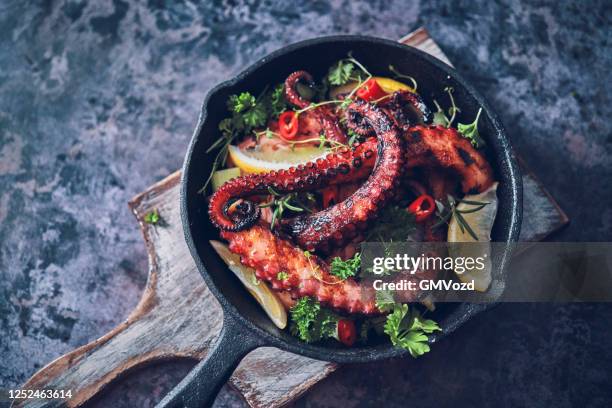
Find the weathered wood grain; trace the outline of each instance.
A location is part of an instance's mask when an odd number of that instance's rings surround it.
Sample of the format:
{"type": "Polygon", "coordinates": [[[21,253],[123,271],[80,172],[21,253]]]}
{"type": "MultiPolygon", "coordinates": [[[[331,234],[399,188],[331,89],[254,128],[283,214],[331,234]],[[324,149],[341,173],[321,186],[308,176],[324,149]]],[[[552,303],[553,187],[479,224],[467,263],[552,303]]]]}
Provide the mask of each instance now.
{"type": "MultiPolygon", "coordinates": [[[[74,397],[68,401],[68,406],[79,406],[89,400],[108,384],[135,367],[162,360],[180,358],[202,359],[209,346],[216,338],[221,327],[222,310],[203,282],[184,242],[179,212],[179,190],[180,172],[175,172],[131,200],[129,205],[141,227],[149,258],[149,274],[146,288],[138,305],[126,321],[102,337],[59,358],[37,372],[23,387],[30,389],[72,389],[74,397]],[[144,216],[153,209],[159,210],[162,221],[154,226],[144,223],[144,216]]],[[[311,359],[270,348],[261,348],[252,352],[243,360],[230,380],[230,384],[240,392],[252,407],[277,407],[289,403],[336,369],[336,365],[311,359]]],[[[530,172],[524,170],[525,198],[525,212],[522,239],[528,241],[539,240],[568,223],[567,217],[530,172]]],[[[450,65],[449,61],[424,28],[405,36],[401,41],[424,50],[450,65]]],[[[29,401],[27,406],[34,407],[46,405],[42,402],[29,401]]]]}

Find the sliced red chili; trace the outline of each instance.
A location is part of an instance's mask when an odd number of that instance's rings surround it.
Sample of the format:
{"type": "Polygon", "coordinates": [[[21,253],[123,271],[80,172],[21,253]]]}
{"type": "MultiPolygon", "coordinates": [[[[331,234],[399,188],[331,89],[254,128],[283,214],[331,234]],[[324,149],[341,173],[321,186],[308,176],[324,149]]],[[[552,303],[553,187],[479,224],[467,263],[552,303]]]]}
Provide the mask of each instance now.
{"type": "Polygon", "coordinates": [[[279,117],[278,121],[279,131],[282,137],[288,140],[291,140],[295,138],[297,134],[299,125],[298,124],[298,117],[294,111],[284,111],[279,117]]]}
{"type": "Polygon", "coordinates": [[[375,79],[372,78],[367,81],[358,89],[356,93],[358,97],[367,101],[371,101],[379,99],[388,94],[383,90],[375,79]]]}
{"type": "Polygon", "coordinates": [[[421,222],[425,220],[433,214],[435,210],[435,203],[434,198],[427,194],[423,194],[418,197],[411,203],[407,209],[409,212],[415,215],[415,219],[417,222],[421,222]]]}
{"type": "Polygon", "coordinates": [[[338,336],[339,341],[348,346],[352,346],[355,342],[357,337],[356,334],[356,329],[355,325],[353,321],[348,319],[340,319],[337,324],[337,328],[338,336]]]}

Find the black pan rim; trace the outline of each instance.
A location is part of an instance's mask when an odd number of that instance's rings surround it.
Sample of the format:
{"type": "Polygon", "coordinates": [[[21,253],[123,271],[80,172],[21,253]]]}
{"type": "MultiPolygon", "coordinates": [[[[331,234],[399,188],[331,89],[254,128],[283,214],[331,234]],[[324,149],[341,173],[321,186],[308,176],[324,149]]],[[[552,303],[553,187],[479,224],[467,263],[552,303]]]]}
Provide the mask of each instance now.
{"type": "MultiPolygon", "coordinates": [[[[260,338],[268,345],[313,358],[342,363],[350,363],[372,361],[407,356],[408,351],[388,345],[342,349],[330,348],[314,344],[304,343],[297,339],[293,344],[269,333],[243,316],[215,285],[197,251],[190,227],[189,215],[187,209],[187,182],[189,178],[192,153],[201,133],[203,125],[207,119],[207,107],[211,97],[222,89],[235,86],[245,78],[266,64],[273,63],[275,59],[284,54],[314,45],[336,42],[364,42],[394,47],[400,52],[413,54],[438,68],[453,78],[464,87],[468,94],[476,100],[490,120],[497,133],[490,136],[497,138],[501,147],[497,159],[507,163],[507,174],[505,182],[509,183],[511,194],[509,206],[511,210],[505,242],[513,242],[518,240],[522,215],[522,182],[515,156],[501,121],[478,91],[454,69],[421,50],[390,40],[374,37],[358,35],[336,35],[310,39],[294,43],[280,49],[260,59],[234,77],[219,84],[210,90],[205,98],[200,111],[198,122],[187,150],[182,170],[180,194],[181,217],[185,239],[192,256],[209,289],[221,304],[225,313],[240,322],[241,326],[254,335],[260,338]]],[[[493,306],[489,303],[480,305],[468,305],[465,316],[432,340],[434,342],[449,334],[471,317],[493,306]]]]}

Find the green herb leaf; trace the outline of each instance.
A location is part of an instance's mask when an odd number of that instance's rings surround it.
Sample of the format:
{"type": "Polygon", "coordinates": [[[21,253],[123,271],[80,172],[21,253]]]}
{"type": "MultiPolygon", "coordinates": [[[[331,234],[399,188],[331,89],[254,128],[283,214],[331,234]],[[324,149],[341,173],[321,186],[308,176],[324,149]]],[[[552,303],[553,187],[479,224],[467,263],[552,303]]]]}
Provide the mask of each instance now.
{"type": "Polygon", "coordinates": [[[437,324],[431,320],[423,320],[418,312],[414,310],[410,314],[408,305],[404,304],[395,304],[393,308],[393,312],[388,315],[384,328],[384,332],[388,335],[393,345],[408,350],[413,357],[417,357],[429,351],[428,339],[427,335],[437,330],[441,330],[437,324]]]}
{"type": "Polygon", "coordinates": [[[145,214],[144,219],[145,223],[152,224],[156,224],[160,221],[160,217],[159,213],[157,209],[155,209],[145,214]]]}
{"type": "Polygon", "coordinates": [[[451,194],[447,196],[448,205],[444,205],[442,202],[436,201],[436,209],[437,207],[436,215],[440,220],[430,228],[434,229],[448,223],[450,219],[454,216],[462,232],[467,231],[472,238],[478,241],[477,236],[467,221],[462,215],[479,211],[490,203],[486,202],[475,201],[459,199],[459,200],[455,199],[451,194]],[[460,202],[475,207],[470,209],[458,210],[457,206],[460,202]]]}
{"type": "Polygon", "coordinates": [[[255,106],[256,104],[256,99],[253,95],[248,92],[243,92],[238,95],[231,95],[228,99],[227,106],[229,111],[235,113],[241,113],[255,106]]]}
{"type": "Polygon", "coordinates": [[[251,129],[263,126],[265,125],[268,117],[266,110],[264,106],[260,104],[257,104],[252,107],[243,113],[242,119],[244,123],[246,129],[251,129]]]}
{"type": "MultiPolygon", "coordinates": [[[[304,212],[302,211],[312,212],[312,209],[301,201],[297,192],[290,193],[285,195],[282,195],[269,186],[268,191],[272,196],[272,200],[263,204],[259,204],[259,208],[272,207],[272,216],[270,228],[274,229],[276,222],[282,219],[285,210],[289,210],[295,212],[304,212]]],[[[312,203],[313,201],[308,193],[306,193],[306,200],[312,203]]]]}
{"type": "Polygon", "coordinates": [[[327,337],[336,337],[339,316],[328,310],[322,307],[318,301],[311,297],[303,297],[297,301],[295,305],[290,309],[291,323],[290,329],[292,333],[304,341],[309,342],[315,342],[327,337]]]}
{"type": "Polygon", "coordinates": [[[330,273],[344,280],[348,278],[356,275],[359,270],[361,266],[361,253],[356,253],[353,257],[348,259],[345,261],[338,257],[333,258],[330,265],[330,273]]]}
{"type": "Polygon", "coordinates": [[[446,127],[450,127],[454,121],[457,113],[461,110],[456,106],[455,101],[453,95],[453,91],[454,91],[452,87],[445,87],[444,91],[445,90],[449,96],[450,101],[451,105],[448,109],[448,116],[435,99],[434,98],[434,103],[437,109],[433,116],[433,123],[437,125],[441,125],[446,127]]]}
{"type": "Polygon", "coordinates": [[[457,128],[458,132],[460,133],[469,140],[475,148],[479,148],[484,146],[485,144],[484,140],[480,136],[478,130],[478,122],[482,111],[481,107],[478,112],[474,121],[470,124],[466,124],[458,123],[457,128]]]}
{"type": "Polygon", "coordinates": [[[282,281],[284,281],[288,279],[289,278],[289,274],[287,272],[283,271],[277,273],[277,280],[282,281]]]}
{"type": "Polygon", "coordinates": [[[330,69],[327,77],[330,84],[338,86],[343,85],[347,83],[351,80],[351,75],[355,69],[355,65],[352,63],[344,60],[340,60],[333,66],[330,69]]]}

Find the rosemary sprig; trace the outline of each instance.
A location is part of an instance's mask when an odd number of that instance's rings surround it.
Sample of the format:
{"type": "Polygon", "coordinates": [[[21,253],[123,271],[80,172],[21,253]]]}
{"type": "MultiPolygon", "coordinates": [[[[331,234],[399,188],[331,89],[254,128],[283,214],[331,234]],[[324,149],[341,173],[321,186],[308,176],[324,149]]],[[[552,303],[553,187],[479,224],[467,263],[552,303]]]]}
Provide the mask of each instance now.
{"type": "Polygon", "coordinates": [[[457,200],[452,195],[447,195],[448,207],[436,199],[436,204],[437,210],[436,215],[439,219],[439,221],[431,227],[433,228],[437,228],[444,224],[448,224],[449,220],[454,216],[457,221],[460,228],[463,233],[467,232],[474,240],[478,241],[478,237],[463,215],[464,214],[473,213],[479,211],[487,205],[491,203],[487,202],[483,202],[468,200],[457,200]],[[460,202],[475,207],[470,209],[460,210],[457,207],[460,202]]]}
{"type": "MultiPolygon", "coordinates": [[[[272,196],[272,200],[267,203],[258,205],[261,208],[272,207],[272,219],[270,228],[273,229],[277,220],[280,221],[284,214],[285,210],[290,210],[296,212],[312,212],[311,206],[303,202],[296,191],[285,195],[279,193],[271,187],[268,187],[268,191],[272,196]]],[[[315,200],[314,196],[310,193],[306,193],[306,200],[312,204],[315,200]]]]}

